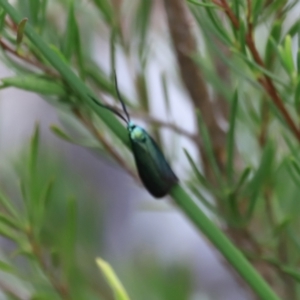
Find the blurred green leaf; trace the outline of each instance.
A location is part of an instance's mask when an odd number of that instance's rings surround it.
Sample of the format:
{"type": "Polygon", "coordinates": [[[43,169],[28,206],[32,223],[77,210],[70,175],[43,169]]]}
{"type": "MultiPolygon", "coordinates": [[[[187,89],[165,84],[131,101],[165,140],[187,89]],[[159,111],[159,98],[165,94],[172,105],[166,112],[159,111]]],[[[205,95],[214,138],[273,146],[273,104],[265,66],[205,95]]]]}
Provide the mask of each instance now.
{"type": "Polygon", "coordinates": [[[28,18],[24,18],[18,25],[17,32],[17,45],[19,46],[22,42],[24,34],[24,29],[28,20],[28,18]]]}
{"type": "Polygon", "coordinates": [[[5,23],[6,11],[2,8],[0,8],[0,32],[2,31],[5,25],[5,23]]]}
{"type": "Polygon", "coordinates": [[[282,27],[282,21],[280,20],[276,20],[273,24],[267,43],[265,53],[265,63],[267,67],[271,67],[270,66],[276,56],[277,50],[278,52],[276,45],[280,42],[282,27]]]}
{"type": "Polygon", "coordinates": [[[77,206],[76,199],[73,197],[69,197],[67,201],[67,214],[66,218],[65,239],[65,245],[64,245],[66,253],[68,253],[68,268],[71,268],[72,264],[72,260],[74,259],[75,247],[77,232],[77,206]]]}
{"type": "Polygon", "coordinates": [[[10,198],[9,200],[0,190],[0,203],[9,214],[14,218],[19,220],[20,218],[19,214],[12,203],[11,202],[10,198]]]}
{"type": "Polygon", "coordinates": [[[38,93],[44,95],[51,95],[62,96],[66,95],[66,91],[63,86],[59,83],[52,80],[41,77],[30,75],[26,75],[28,76],[20,76],[3,78],[1,79],[2,85],[0,88],[14,87],[29,91],[38,93]]]}
{"type": "Polygon", "coordinates": [[[5,261],[1,260],[0,261],[0,270],[6,273],[17,274],[18,274],[18,270],[9,263],[5,261]]]}
{"type": "Polygon", "coordinates": [[[285,266],[281,266],[280,268],[282,271],[290,276],[295,280],[299,282],[300,282],[300,271],[295,269],[291,267],[285,266]]]}
{"type": "Polygon", "coordinates": [[[71,143],[75,143],[73,139],[62,130],[62,129],[55,125],[51,125],[50,128],[53,133],[60,138],[66,141],[71,143]]]}
{"type": "Polygon", "coordinates": [[[96,258],[96,262],[99,268],[103,273],[107,281],[112,289],[114,293],[115,300],[130,300],[130,299],[125,290],[121,282],[120,281],[112,268],[107,262],[100,258],[96,258]]]}
{"type": "Polygon", "coordinates": [[[1,222],[6,225],[12,228],[13,229],[18,229],[16,230],[22,229],[22,225],[19,222],[19,220],[16,220],[11,217],[0,212],[0,222],[1,222]]]}
{"type": "Polygon", "coordinates": [[[204,196],[201,192],[198,187],[192,184],[189,185],[189,186],[194,195],[197,197],[206,208],[215,214],[218,214],[218,211],[215,205],[204,196]]]}
{"type": "Polygon", "coordinates": [[[245,182],[248,178],[252,170],[253,169],[249,166],[245,168],[242,173],[240,177],[234,190],[236,192],[243,186],[245,182]]]}
{"type": "Polygon", "coordinates": [[[226,167],[227,173],[227,177],[230,184],[232,184],[234,179],[234,161],[235,141],[235,136],[234,138],[235,130],[235,126],[237,114],[238,99],[238,95],[237,90],[236,90],[233,97],[231,106],[231,110],[229,123],[229,127],[227,141],[227,163],[226,167]]]}
{"type": "Polygon", "coordinates": [[[272,172],[274,163],[275,155],[275,148],[273,142],[268,142],[266,146],[264,147],[262,156],[260,161],[259,166],[253,177],[251,181],[247,186],[246,193],[249,197],[249,203],[247,215],[249,219],[253,214],[254,209],[257,201],[257,198],[262,189],[262,186],[272,181],[272,172]]]}
{"type": "Polygon", "coordinates": [[[203,186],[208,187],[209,185],[206,179],[202,174],[197,166],[197,165],[186,149],[183,149],[186,156],[192,168],[195,175],[198,180],[203,186]]]}
{"type": "Polygon", "coordinates": [[[114,24],[114,12],[112,4],[112,2],[107,0],[94,0],[94,2],[103,16],[108,25],[113,26],[114,24]]]}
{"type": "Polygon", "coordinates": [[[171,112],[171,104],[169,96],[168,83],[166,76],[166,73],[161,73],[161,83],[163,88],[163,92],[165,104],[168,114],[169,113],[171,112]]]}
{"type": "Polygon", "coordinates": [[[217,179],[220,185],[221,183],[222,185],[222,176],[214,153],[209,133],[199,111],[197,111],[197,117],[199,130],[200,136],[203,142],[203,146],[211,166],[217,179]]]}
{"type": "Polygon", "coordinates": [[[187,0],[189,3],[197,5],[203,7],[212,8],[219,9],[219,7],[213,4],[201,2],[196,0],[187,0]]]}
{"type": "Polygon", "coordinates": [[[64,42],[62,50],[62,52],[67,61],[70,61],[73,54],[75,54],[79,68],[80,77],[83,79],[85,78],[85,73],[84,62],[82,54],[82,50],[78,25],[76,20],[75,13],[74,0],[70,0],[69,11],[67,25],[67,29],[64,38],[64,42]]]}
{"type": "Polygon", "coordinates": [[[145,56],[147,48],[147,44],[146,42],[148,30],[150,22],[151,15],[152,9],[152,5],[153,1],[151,0],[142,0],[144,1],[139,1],[139,5],[136,14],[135,29],[138,33],[139,39],[139,54],[142,62],[142,60],[146,59],[145,56]]]}
{"type": "Polygon", "coordinates": [[[290,160],[291,164],[298,175],[299,177],[300,175],[300,165],[298,161],[293,157],[291,157],[290,160]]]}
{"type": "Polygon", "coordinates": [[[279,45],[278,47],[281,60],[287,72],[291,77],[294,76],[295,72],[295,68],[293,60],[292,47],[292,42],[290,34],[289,36],[288,34],[285,38],[283,46],[279,45]]]}
{"type": "Polygon", "coordinates": [[[40,133],[39,126],[40,125],[36,124],[34,133],[31,139],[30,145],[29,164],[29,169],[30,175],[33,179],[36,169],[38,155],[39,145],[40,133]]]}

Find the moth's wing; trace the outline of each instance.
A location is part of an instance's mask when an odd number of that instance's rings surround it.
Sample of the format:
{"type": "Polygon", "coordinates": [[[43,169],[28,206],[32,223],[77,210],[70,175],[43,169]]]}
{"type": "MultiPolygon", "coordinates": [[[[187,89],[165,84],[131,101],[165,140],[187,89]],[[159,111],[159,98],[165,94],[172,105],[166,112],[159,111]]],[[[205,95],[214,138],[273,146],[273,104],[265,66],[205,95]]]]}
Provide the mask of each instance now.
{"type": "Polygon", "coordinates": [[[145,140],[142,142],[138,142],[134,140],[131,140],[132,148],[134,155],[137,167],[140,177],[148,191],[155,197],[158,198],[165,196],[168,193],[172,186],[178,182],[178,179],[171,168],[155,141],[144,131],[145,136],[145,140]]]}

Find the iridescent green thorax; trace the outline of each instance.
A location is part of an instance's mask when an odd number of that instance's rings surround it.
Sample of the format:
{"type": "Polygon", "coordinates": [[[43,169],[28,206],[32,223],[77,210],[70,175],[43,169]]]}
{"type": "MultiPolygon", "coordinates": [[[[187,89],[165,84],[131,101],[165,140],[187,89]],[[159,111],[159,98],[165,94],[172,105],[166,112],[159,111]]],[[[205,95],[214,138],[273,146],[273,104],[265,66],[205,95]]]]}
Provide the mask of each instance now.
{"type": "Polygon", "coordinates": [[[137,142],[141,142],[145,141],[146,137],[144,130],[140,127],[135,125],[134,123],[130,121],[128,124],[128,130],[130,134],[130,138],[135,141],[137,142]]]}

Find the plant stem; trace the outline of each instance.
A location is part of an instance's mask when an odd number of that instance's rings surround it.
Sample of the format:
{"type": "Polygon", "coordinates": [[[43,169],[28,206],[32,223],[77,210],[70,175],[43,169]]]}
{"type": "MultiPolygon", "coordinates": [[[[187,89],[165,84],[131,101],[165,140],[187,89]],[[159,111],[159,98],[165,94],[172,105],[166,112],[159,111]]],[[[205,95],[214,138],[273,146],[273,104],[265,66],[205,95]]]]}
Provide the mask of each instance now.
{"type": "Polygon", "coordinates": [[[202,211],[181,186],[177,185],[172,189],[170,194],[180,208],[194,224],[216,247],[236,270],[252,288],[261,299],[266,300],[279,300],[278,296],[274,292],[265,281],[257,272],[244,256],[231,242],[221,231],[202,211]]]}

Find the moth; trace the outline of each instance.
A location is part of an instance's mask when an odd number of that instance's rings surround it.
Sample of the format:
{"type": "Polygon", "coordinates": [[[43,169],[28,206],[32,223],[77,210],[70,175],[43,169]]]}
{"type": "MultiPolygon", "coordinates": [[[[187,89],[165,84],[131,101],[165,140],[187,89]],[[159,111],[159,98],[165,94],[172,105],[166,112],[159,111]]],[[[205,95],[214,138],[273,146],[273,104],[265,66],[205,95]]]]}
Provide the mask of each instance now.
{"type": "Polygon", "coordinates": [[[124,101],[121,96],[118,87],[117,79],[115,69],[114,72],[114,78],[116,91],[118,99],[121,103],[124,114],[123,116],[120,112],[109,106],[101,104],[97,100],[90,96],[95,103],[100,106],[109,110],[123,120],[127,124],[127,128],[135,161],[139,175],[145,187],[151,195],[157,198],[161,198],[167,195],[172,187],[178,183],[178,179],[166,159],[159,147],[153,138],[148,134],[146,130],[132,122],[124,101]]]}

